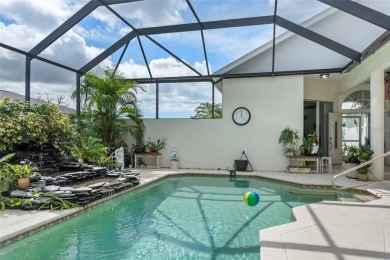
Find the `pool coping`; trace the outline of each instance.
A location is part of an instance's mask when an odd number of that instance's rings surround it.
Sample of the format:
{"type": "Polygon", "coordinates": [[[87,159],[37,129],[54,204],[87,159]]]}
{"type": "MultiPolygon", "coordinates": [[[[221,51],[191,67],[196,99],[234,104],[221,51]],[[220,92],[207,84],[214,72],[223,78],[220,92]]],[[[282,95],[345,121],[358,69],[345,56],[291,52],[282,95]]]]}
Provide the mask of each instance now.
{"type": "MultiPolygon", "coordinates": [[[[178,176],[199,176],[222,177],[229,177],[228,173],[224,171],[217,171],[191,170],[169,171],[159,170],[161,171],[155,171],[155,175],[148,177],[141,178],[140,184],[130,188],[111,195],[98,200],[79,208],[63,210],[64,211],[34,211],[30,212],[32,217],[15,223],[15,224],[9,227],[1,228],[0,239],[0,248],[4,247],[52,226],[61,223],[86,212],[103,204],[108,201],[112,200],[129,193],[148,186],[166,178],[178,176]]],[[[249,173],[246,172],[236,177],[239,178],[257,178],[304,188],[319,188],[328,189],[333,187],[329,185],[302,183],[264,176],[264,173],[258,172],[253,172],[249,173]]],[[[371,194],[376,197],[379,198],[378,194],[374,194],[371,192],[360,189],[354,189],[353,192],[367,194],[371,194]]],[[[6,210],[5,214],[0,215],[0,217],[7,216],[7,213],[15,213],[18,214],[18,210],[6,210]]],[[[28,215],[24,210],[22,214],[28,215]]]]}
{"type": "Polygon", "coordinates": [[[390,259],[390,217],[390,197],[388,196],[381,199],[365,203],[364,204],[351,202],[329,202],[325,201],[321,202],[297,207],[292,209],[293,222],[261,230],[259,234],[261,248],[260,249],[260,255],[261,259],[289,259],[364,259],[390,259]]]}

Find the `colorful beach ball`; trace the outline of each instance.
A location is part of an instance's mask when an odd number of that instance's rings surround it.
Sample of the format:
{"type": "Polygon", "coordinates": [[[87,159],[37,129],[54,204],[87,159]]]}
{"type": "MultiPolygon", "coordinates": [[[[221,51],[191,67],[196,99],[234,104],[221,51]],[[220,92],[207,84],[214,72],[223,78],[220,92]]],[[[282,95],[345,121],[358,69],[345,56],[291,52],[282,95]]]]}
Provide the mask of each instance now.
{"type": "Polygon", "coordinates": [[[255,192],[246,192],[244,195],[244,202],[249,206],[255,206],[259,203],[260,199],[259,195],[255,192]]]}

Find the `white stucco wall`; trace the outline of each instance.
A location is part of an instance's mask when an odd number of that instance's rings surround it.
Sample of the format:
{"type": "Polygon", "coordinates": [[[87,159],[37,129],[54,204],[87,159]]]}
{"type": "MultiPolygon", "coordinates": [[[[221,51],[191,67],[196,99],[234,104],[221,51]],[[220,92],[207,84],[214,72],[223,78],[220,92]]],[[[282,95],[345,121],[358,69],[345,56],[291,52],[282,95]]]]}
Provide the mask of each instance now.
{"type": "MultiPolygon", "coordinates": [[[[321,101],[330,102],[334,102],[335,94],[335,85],[333,80],[318,80],[319,76],[320,75],[316,74],[314,75],[310,75],[304,76],[304,96],[305,100],[321,101]]],[[[331,77],[336,77],[333,75],[331,75],[331,77]]]]}
{"type": "Polygon", "coordinates": [[[223,118],[211,120],[177,119],[145,119],[146,131],[146,136],[155,140],[166,137],[168,145],[163,151],[162,166],[169,167],[170,156],[173,149],[177,150],[181,168],[199,168],[203,169],[232,168],[234,159],[239,159],[244,149],[255,170],[285,171],[287,166],[287,159],[281,155],[281,147],[278,143],[279,136],[284,127],[290,126],[302,132],[303,120],[303,76],[287,76],[281,77],[226,79],[223,83],[223,118]],[[232,113],[234,109],[241,106],[248,108],[251,113],[251,120],[246,126],[237,126],[232,120],[232,113]]]}

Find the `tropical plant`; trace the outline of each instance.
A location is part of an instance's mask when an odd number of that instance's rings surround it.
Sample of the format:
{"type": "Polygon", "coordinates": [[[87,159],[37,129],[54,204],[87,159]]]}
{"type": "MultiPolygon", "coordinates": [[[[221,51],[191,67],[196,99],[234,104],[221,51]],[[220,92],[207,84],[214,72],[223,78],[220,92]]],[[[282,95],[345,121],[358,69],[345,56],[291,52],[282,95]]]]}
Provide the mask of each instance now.
{"type": "MultiPolygon", "coordinates": [[[[132,119],[140,116],[137,107],[137,102],[136,95],[137,89],[143,89],[143,87],[127,79],[121,71],[113,69],[105,69],[101,78],[92,73],[87,73],[81,85],[80,93],[82,101],[83,114],[80,118],[81,123],[89,129],[93,129],[89,133],[95,133],[93,136],[101,139],[104,144],[109,147],[113,147],[126,146],[122,139],[125,133],[129,132],[129,127],[127,123],[124,119],[132,119]]],[[[72,98],[76,98],[77,92],[72,93],[72,98]]],[[[130,135],[135,132],[130,131],[130,135]]]]}
{"type": "Polygon", "coordinates": [[[300,147],[301,154],[309,155],[318,153],[318,148],[317,143],[318,143],[316,130],[312,133],[307,135],[306,137],[302,138],[302,143],[300,147]],[[315,147],[317,148],[315,152],[314,146],[315,147]]]}
{"type": "Polygon", "coordinates": [[[0,197],[0,209],[3,210],[6,208],[18,208],[22,206],[23,205],[31,205],[34,203],[34,199],[16,198],[6,198],[0,197]]]}
{"type": "Polygon", "coordinates": [[[18,179],[30,177],[33,173],[38,172],[38,168],[33,165],[33,163],[29,162],[30,163],[18,164],[10,165],[9,168],[13,175],[16,180],[18,179]]]}
{"type": "Polygon", "coordinates": [[[94,164],[98,164],[104,160],[107,156],[108,147],[104,145],[100,139],[96,138],[89,136],[91,137],[84,138],[80,136],[77,143],[72,150],[71,153],[79,162],[82,162],[94,164]]]}
{"type": "Polygon", "coordinates": [[[347,146],[346,151],[346,153],[348,157],[348,162],[354,163],[358,163],[358,159],[357,158],[359,154],[359,148],[360,147],[356,146],[350,145],[352,146],[347,146]]]}
{"type": "MultiPolygon", "coordinates": [[[[366,162],[369,161],[374,153],[374,152],[369,145],[363,145],[365,146],[360,146],[357,158],[360,163],[361,164],[366,162]]],[[[372,165],[368,164],[358,169],[359,174],[367,174],[370,166],[372,165]]]]}
{"type": "Polygon", "coordinates": [[[7,208],[19,208],[25,206],[31,206],[37,203],[36,200],[41,197],[51,198],[43,203],[38,209],[39,210],[50,208],[52,210],[60,210],[72,208],[79,207],[79,205],[75,203],[62,199],[56,196],[52,193],[44,193],[40,192],[38,193],[34,193],[34,198],[14,198],[2,197],[0,192],[0,210],[3,210],[7,208]]]}
{"type": "Polygon", "coordinates": [[[367,145],[363,145],[365,146],[360,146],[358,156],[358,160],[362,163],[367,161],[371,159],[371,156],[375,153],[373,152],[375,151],[371,150],[371,146],[367,145]]]}
{"type": "MultiPolygon", "coordinates": [[[[194,111],[196,112],[195,116],[193,116],[190,118],[197,119],[206,119],[213,118],[213,113],[212,115],[213,109],[213,104],[212,104],[208,102],[202,102],[194,111]]],[[[222,104],[218,103],[216,104],[214,104],[214,118],[222,118],[222,104]]]]}
{"type": "Polygon", "coordinates": [[[37,197],[50,197],[51,199],[42,204],[38,209],[39,210],[49,207],[51,211],[52,210],[61,210],[79,207],[79,205],[75,203],[62,199],[56,196],[52,193],[40,193],[35,195],[37,197]]]}
{"type": "Polygon", "coordinates": [[[3,156],[4,157],[0,158],[0,181],[2,181],[11,182],[15,180],[13,176],[12,172],[10,168],[11,164],[7,163],[15,154],[14,153],[3,156]]]}
{"type": "Polygon", "coordinates": [[[282,144],[283,148],[282,149],[283,155],[288,156],[296,156],[297,154],[297,145],[300,139],[299,133],[298,130],[292,129],[291,127],[287,126],[282,131],[279,137],[279,144],[282,144]]]}
{"type": "Polygon", "coordinates": [[[154,141],[149,138],[148,139],[146,142],[146,150],[149,152],[158,152],[164,149],[166,145],[166,139],[159,139],[156,141],[154,141]]]}
{"type": "Polygon", "coordinates": [[[130,134],[134,137],[135,141],[135,144],[132,144],[132,149],[134,153],[143,153],[146,151],[146,147],[144,139],[145,127],[141,114],[139,113],[138,109],[136,109],[136,113],[131,115],[131,118],[133,123],[129,125],[129,130],[130,134]]]}

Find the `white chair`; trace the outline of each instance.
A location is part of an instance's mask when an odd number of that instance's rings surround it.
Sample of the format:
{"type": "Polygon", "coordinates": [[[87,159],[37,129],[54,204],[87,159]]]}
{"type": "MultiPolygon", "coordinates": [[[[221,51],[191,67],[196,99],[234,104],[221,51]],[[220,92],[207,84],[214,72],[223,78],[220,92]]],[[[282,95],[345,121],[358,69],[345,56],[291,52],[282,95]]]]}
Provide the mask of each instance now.
{"type": "Polygon", "coordinates": [[[326,170],[330,173],[332,173],[332,166],[331,157],[322,157],[321,160],[321,172],[324,172],[324,164],[326,164],[326,170]]]}

